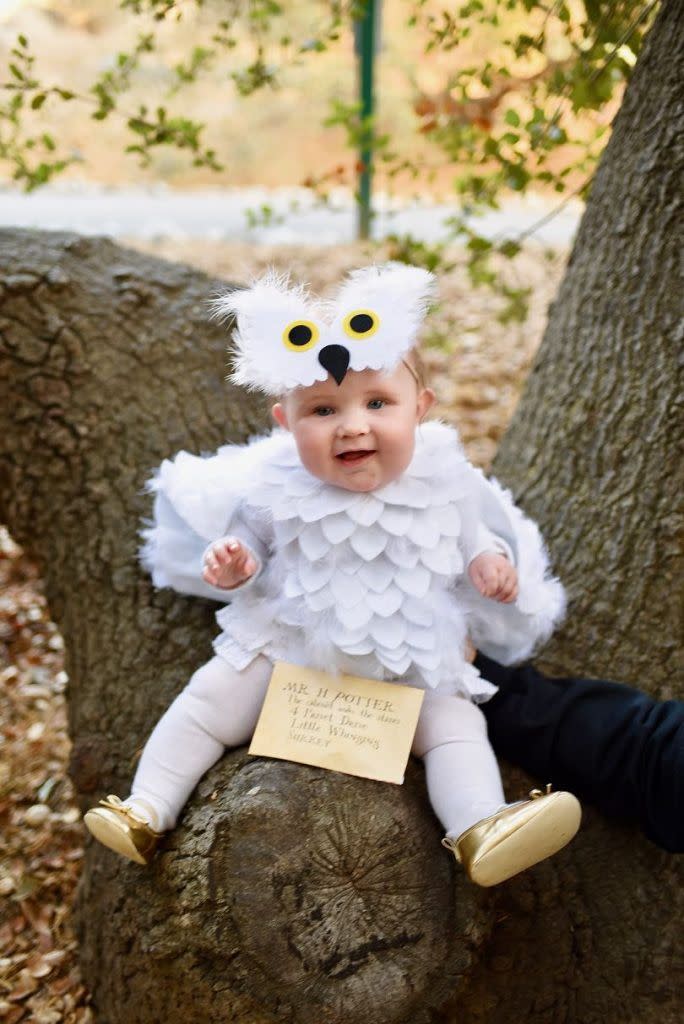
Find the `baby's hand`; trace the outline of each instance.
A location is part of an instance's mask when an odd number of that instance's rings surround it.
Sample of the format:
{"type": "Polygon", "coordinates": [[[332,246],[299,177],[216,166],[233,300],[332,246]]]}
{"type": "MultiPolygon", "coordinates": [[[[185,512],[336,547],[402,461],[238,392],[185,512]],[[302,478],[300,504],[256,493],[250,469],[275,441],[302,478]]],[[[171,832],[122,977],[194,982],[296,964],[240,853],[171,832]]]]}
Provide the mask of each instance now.
{"type": "Polygon", "coordinates": [[[254,556],[240,541],[233,537],[227,536],[213,543],[205,552],[204,559],[203,580],[213,586],[225,589],[233,589],[239,586],[247,580],[255,573],[257,566],[254,556]]]}
{"type": "Polygon", "coordinates": [[[518,579],[516,569],[503,555],[485,552],[473,559],[468,568],[468,573],[472,583],[482,596],[504,603],[511,603],[515,601],[518,595],[518,579]]]}

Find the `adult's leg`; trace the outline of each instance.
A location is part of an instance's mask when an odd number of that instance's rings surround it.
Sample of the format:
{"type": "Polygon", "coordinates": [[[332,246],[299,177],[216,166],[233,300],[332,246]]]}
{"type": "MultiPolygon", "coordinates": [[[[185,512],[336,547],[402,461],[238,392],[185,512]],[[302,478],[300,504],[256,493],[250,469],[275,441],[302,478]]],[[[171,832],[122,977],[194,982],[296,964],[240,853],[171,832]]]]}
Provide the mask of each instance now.
{"type": "Polygon", "coordinates": [[[198,781],[219,758],[226,748],[244,744],[253,733],[265,695],[272,669],[271,663],[261,655],[240,673],[217,655],[192,675],[189,683],[158,722],[144,748],[135,777],[130,798],[124,802],[134,811],[145,818],[156,831],[164,831],[173,827],[180,812],[198,781]]]}
{"type": "Polygon", "coordinates": [[[511,761],[543,782],[552,782],[555,788],[568,789],[609,816],[638,823],[648,838],[666,850],[684,853],[684,701],[658,701],[633,688],[613,682],[574,678],[548,678],[531,666],[507,668],[478,653],[475,664],[484,677],[499,687],[499,692],[481,707],[487,719],[490,740],[497,755],[511,761]]]}

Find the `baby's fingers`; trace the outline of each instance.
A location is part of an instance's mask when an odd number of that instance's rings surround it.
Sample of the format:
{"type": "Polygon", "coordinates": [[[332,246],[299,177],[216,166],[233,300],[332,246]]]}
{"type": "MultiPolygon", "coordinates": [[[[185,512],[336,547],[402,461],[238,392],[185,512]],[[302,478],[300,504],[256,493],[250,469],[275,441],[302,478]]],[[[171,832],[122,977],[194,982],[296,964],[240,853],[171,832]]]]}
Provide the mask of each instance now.
{"type": "Polygon", "coordinates": [[[498,600],[503,603],[512,603],[518,598],[518,586],[514,581],[513,583],[507,584],[500,592],[498,596],[498,600]]]}
{"type": "Polygon", "coordinates": [[[241,550],[241,545],[236,539],[226,539],[215,544],[211,550],[218,564],[222,566],[229,566],[234,559],[238,556],[241,550]]]}
{"type": "Polygon", "coordinates": [[[204,581],[213,586],[218,586],[218,579],[219,571],[217,567],[213,567],[205,563],[202,573],[202,577],[204,581]]]}
{"type": "Polygon", "coordinates": [[[514,570],[510,569],[505,574],[496,596],[498,601],[505,603],[511,603],[517,599],[518,593],[517,575],[514,570]]]}
{"type": "Polygon", "coordinates": [[[249,550],[243,549],[235,560],[234,569],[237,574],[245,578],[253,575],[256,569],[256,564],[254,558],[249,550]]]}

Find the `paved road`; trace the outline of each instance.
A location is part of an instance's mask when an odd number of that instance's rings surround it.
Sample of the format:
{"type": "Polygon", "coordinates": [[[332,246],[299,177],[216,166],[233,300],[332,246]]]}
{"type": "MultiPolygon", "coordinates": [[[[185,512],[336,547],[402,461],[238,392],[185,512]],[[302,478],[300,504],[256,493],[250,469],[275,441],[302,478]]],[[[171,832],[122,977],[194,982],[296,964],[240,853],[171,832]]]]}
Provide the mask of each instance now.
{"type": "MultiPolygon", "coordinates": [[[[221,241],[243,240],[268,244],[298,243],[333,244],[351,241],[355,236],[355,208],[349,193],[334,194],[330,206],[318,206],[308,191],[301,189],[210,189],[177,192],[162,186],[146,189],[109,189],[90,184],[60,183],[28,195],[13,189],[0,187],[0,225],[72,230],[87,235],[99,234],[145,238],[203,239],[221,241]],[[250,226],[248,210],[258,214],[264,207],[271,211],[255,226],[250,226]]],[[[408,233],[424,241],[435,242],[446,235],[445,220],[457,212],[455,207],[415,201],[400,206],[378,196],[374,230],[375,237],[408,233]]],[[[501,211],[493,211],[478,220],[477,229],[488,238],[514,237],[541,221],[557,204],[538,198],[508,202],[501,211]]],[[[581,204],[572,202],[532,235],[541,243],[551,246],[565,246],[571,242],[581,215],[581,204]]]]}

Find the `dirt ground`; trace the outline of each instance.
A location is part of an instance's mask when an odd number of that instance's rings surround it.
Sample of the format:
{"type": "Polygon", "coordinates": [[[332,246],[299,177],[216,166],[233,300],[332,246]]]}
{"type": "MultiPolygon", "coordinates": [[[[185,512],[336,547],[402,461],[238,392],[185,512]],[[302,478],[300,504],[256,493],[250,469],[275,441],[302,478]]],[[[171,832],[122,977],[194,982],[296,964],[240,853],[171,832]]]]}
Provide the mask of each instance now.
{"type": "MultiPolygon", "coordinates": [[[[37,1024],[85,1024],[93,1018],[79,974],[75,940],[69,914],[83,853],[84,833],[66,772],[69,753],[65,705],[68,680],[63,668],[63,643],[47,607],[38,570],[0,527],[0,1021],[12,1024],[20,1020],[37,1024]]],[[[547,308],[561,276],[566,254],[557,252],[551,259],[536,247],[523,252],[507,270],[511,281],[531,288],[530,314],[524,324],[503,325],[497,321],[497,304],[486,291],[472,289],[464,273],[459,252],[451,253],[456,267],[441,277],[440,305],[430,319],[423,350],[430,377],[438,397],[437,415],[459,426],[470,458],[486,467],[511,416],[543,331],[547,308]]],[[[181,260],[238,283],[269,264],[291,268],[295,277],[307,279],[315,291],[333,285],[344,270],[387,254],[358,245],[324,250],[307,246],[273,248],[203,243],[160,242],[136,246],[170,259],[181,260]]]]}

